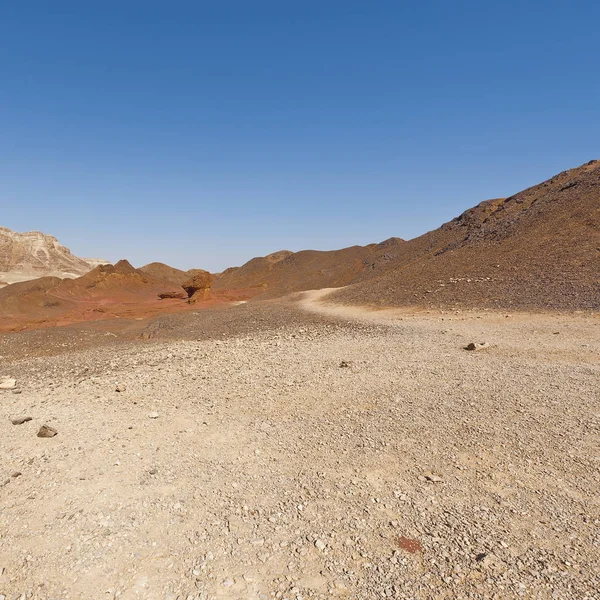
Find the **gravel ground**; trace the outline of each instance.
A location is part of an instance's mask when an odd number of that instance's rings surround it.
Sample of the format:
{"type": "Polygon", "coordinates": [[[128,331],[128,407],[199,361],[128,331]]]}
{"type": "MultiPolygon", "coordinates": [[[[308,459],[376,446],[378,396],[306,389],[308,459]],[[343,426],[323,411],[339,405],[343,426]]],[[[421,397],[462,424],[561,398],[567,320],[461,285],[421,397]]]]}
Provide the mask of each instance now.
{"type": "MultiPolygon", "coordinates": [[[[49,330],[1,340],[2,374],[18,380],[17,390],[0,390],[0,453],[0,598],[243,599],[507,598],[598,599],[600,552],[600,318],[580,315],[503,315],[487,313],[360,313],[324,307],[314,316],[287,305],[242,305],[218,315],[205,312],[140,326],[123,335],[97,331],[72,348],[82,329],[49,330]],[[59,431],[52,439],[35,436],[44,423],[59,431]],[[474,353],[462,349],[470,342],[485,342],[490,346],[474,353]],[[33,420],[14,426],[9,419],[26,416],[33,420]],[[28,342],[25,353],[14,340],[28,342]]],[[[306,295],[305,308],[316,309],[317,296],[306,295]]]]}

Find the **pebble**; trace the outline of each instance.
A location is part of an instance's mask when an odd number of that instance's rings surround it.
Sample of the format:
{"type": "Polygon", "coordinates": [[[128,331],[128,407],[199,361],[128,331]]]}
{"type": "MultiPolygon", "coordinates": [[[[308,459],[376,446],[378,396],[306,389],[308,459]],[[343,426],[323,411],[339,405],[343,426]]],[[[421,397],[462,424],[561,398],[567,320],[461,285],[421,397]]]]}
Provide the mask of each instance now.
{"type": "Polygon", "coordinates": [[[28,416],[23,416],[25,417],[19,417],[11,419],[11,423],[14,425],[20,425],[24,423],[32,420],[32,417],[28,416]]]}
{"type": "Polygon", "coordinates": [[[148,418],[153,419],[155,419],[159,417],[160,416],[159,413],[155,412],[151,412],[149,413],[148,414],[148,418]]]}
{"type": "Polygon", "coordinates": [[[57,435],[58,431],[52,427],[47,425],[42,425],[37,434],[37,437],[46,438],[51,438],[57,435]]]}
{"type": "Polygon", "coordinates": [[[322,540],[318,539],[313,543],[318,550],[323,551],[325,550],[326,546],[326,545],[322,540]]]}
{"type": "Polygon", "coordinates": [[[479,343],[474,343],[472,342],[463,348],[466,350],[471,351],[478,351],[489,347],[489,343],[485,342],[479,343]]]}
{"type": "Polygon", "coordinates": [[[227,578],[221,582],[221,585],[228,588],[234,585],[235,583],[234,579],[233,579],[230,577],[227,578]]]}

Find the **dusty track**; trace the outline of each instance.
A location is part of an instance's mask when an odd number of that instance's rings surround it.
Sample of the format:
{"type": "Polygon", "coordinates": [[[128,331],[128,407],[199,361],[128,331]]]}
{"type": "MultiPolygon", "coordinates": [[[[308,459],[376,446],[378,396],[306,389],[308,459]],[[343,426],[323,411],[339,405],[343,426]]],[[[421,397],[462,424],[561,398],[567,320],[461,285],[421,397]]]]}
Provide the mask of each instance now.
{"type": "MultiPolygon", "coordinates": [[[[305,293],[301,306],[320,313],[317,320],[286,307],[285,318],[272,325],[263,306],[244,305],[220,314],[225,339],[119,343],[40,358],[4,355],[4,373],[17,376],[22,393],[1,392],[0,450],[3,460],[0,494],[0,592],[11,598],[198,598],[502,598],[597,599],[600,513],[598,383],[600,375],[600,320],[596,317],[524,314],[377,312],[327,306],[324,291],[305,293]],[[232,335],[226,323],[236,324],[236,311],[257,328],[232,335]],[[54,426],[60,434],[50,440],[35,437],[42,422],[54,426]],[[469,341],[487,341],[492,345],[481,353],[462,350],[469,341]],[[8,417],[32,415],[32,422],[12,426],[8,417]]],[[[187,320],[186,331],[204,331],[211,311],[171,318],[187,320]]],[[[35,335],[53,337],[52,329],[35,335]]]]}

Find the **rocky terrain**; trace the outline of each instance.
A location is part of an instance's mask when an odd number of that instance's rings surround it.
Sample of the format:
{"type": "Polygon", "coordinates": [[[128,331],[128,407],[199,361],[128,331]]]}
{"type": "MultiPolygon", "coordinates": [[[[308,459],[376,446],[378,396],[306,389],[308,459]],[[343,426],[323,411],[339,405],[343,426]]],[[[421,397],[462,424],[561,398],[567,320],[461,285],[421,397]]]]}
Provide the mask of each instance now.
{"type": "Polygon", "coordinates": [[[255,599],[492,598],[597,599],[600,586],[600,452],[599,390],[600,324],[598,317],[470,312],[369,311],[319,303],[320,294],[306,294],[299,304],[275,301],[169,315],[126,329],[92,323],[0,336],[2,364],[0,439],[0,595],[6,598],[255,599]],[[479,350],[464,350],[473,341],[479,350]]]}
{"type": "Polygon", "coordinates": [[[0,331],[18,331],[23,329],[67,324],[81,321],[110,319],[115,317],[144,318],[164,311],[183,310],[187,307],[180,298],[186,297],[182,288],[167,281],[157,279],[135,268],[123,259],[115,265],[101,265],[81,277],[73,279],[63,279],[47,277],[15,284],[0,290],[0,331]],[[172,299],[161,300],[159,294],[173,293],[172,299]]]}
{"type": "Polygon", "coordinates": [[[73,278],[83,275],[99,265],[109,263],[101,259],[85,259],[74,256],[69,249],[61,245],[55,237],[36,231],[21,233],[16,232],[4,227],[0,227],[0,282],[7,284],[47,276],[63,278],[73,278]]]}

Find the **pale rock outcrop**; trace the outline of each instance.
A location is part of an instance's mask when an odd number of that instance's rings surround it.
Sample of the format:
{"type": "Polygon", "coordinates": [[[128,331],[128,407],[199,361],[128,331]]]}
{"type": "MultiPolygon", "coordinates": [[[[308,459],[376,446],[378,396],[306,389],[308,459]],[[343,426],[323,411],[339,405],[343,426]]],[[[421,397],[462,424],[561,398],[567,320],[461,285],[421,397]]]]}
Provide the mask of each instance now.
{"type": "Polygon", "coordinates": [[[63,278],[74,278],[83,275],[99,265],[109,263],[101,259],[85,259],[73,255],[69,249],[59,243],[56,238],[38,231],[34,231],[23,233],[16,232],[4,227],[0,227],[0,280],[9,284],[48,276],[53,276],[63,278]]]}

